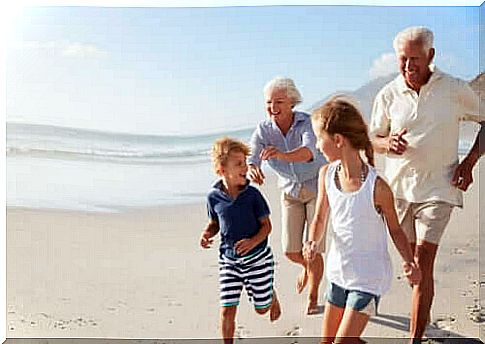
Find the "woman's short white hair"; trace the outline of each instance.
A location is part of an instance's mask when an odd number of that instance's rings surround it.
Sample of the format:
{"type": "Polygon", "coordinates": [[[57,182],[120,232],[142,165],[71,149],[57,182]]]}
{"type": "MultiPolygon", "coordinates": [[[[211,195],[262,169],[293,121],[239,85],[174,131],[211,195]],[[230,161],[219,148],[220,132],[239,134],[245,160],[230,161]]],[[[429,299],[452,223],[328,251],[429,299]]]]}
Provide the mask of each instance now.
{"type": "Polygon", "coordinates": [[[427,52],[433,47],[433,43],[434,37],[433,32],[429,29],[425,27],[421,26],[414,27],[410,27],[403,30],[397,34],[393,42],[393,46],[396,53],[399,53],[400,49],[405,42],[414,41],[418,41],[422,43],[423,49],[427,52]]]}
{"type": "Polygon", "coordinates": [[[296,87],[294,82],[291,78],[283,77],[277,77],[265,84],[263,91],[265,96],[266,95],[275,89],[280,90],[286,90],[288,98],[292,101],[293,105],[295,105],[302,102],[302,98],[300,93],[296,87]]]}

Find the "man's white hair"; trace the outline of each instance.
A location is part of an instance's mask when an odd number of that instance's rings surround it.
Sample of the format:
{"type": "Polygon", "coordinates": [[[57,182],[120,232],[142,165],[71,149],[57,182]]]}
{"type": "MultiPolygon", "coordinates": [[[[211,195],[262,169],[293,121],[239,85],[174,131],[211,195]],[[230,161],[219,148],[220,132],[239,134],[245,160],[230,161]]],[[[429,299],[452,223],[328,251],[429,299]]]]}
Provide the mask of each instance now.
{"type": "Polygon", "coordinates": [[[417,26],[415,27],[409,27],[399,32],[396,36],[393,42],[393,46],[396,53],[399,53],[400,48],[402,47],[404,43],[411,41],[417,42],[421,42],[424,50],[427,52],[433,47],[433,43],[434,37],[433,32],[429,29],[425,27],[421,26],[417,26]]]}
{"type": "Polygon", "coordinates": [[[293,105],[295,105],[302,102],[302,98],[300,93],[296,87],[294,82],[291,78],[283,77],[277,77],[265,84],[263,91],[265,96],[272,91],[276,89],[279,90],[285,90],[288,98],[291,100],[293,105]]]}

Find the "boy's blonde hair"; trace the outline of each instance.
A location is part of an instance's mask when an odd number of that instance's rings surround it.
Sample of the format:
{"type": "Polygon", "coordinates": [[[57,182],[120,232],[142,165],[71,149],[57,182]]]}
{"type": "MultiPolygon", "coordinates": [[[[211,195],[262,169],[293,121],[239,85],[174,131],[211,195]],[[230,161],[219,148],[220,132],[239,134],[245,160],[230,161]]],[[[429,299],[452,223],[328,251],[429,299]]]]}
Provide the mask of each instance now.
{"type": "Polygon", "coordinates": [[[353,148],[363,150],[369,164],[374,166],[373,148],[368,133],[368,129],[363,117],[357,107],[353,103],[353,99],[343,95],[337,95],[330,99],[312,113],[311,120],[315,131],[315,135],[320,136],[322,131],[330,135],[340,134],[348,139],[353,148]]]}
{"type": "Polygon", "coordinates": [[[247,157],[250,153],[250,148],[246,144],[239,140],[228,137],[224,137],[215,141],[212,147],[211,156],[215,173],[219,175],[221,174],[220,167],[225,165],[229,156],[230,152],[242,152],[247,157]]]}

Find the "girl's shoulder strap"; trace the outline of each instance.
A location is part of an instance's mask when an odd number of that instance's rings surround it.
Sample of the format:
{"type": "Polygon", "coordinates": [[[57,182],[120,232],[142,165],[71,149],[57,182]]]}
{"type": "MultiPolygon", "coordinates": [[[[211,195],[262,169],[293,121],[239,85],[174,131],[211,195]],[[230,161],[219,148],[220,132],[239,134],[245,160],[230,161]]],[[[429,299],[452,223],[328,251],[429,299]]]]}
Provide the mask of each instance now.
{"type": "Polygon", "coordinates": [[[340,160],[336,160],[338,161],[335,161],[328,163],[328,165],[325,177],[325,187],[328,194],[330,187],[331,189],[333,179],[334,177],[335,171],[337,167],[340,162],[340,160]]]}

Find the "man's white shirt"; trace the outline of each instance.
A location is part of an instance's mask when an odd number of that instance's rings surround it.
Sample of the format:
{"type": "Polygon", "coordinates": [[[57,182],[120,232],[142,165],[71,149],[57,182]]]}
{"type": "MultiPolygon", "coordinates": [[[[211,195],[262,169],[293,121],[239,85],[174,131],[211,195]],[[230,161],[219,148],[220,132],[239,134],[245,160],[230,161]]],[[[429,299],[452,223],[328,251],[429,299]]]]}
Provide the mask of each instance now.
{"type": "Polygon", "coordinates": [[[402,155],[388,153],[385,164],[385,176],[396,198],[404,199],[409,202],[442,201],[458,206],[462,206],[463,202],[461,191],[451,185],[451,180],[458,163],[459,121],[469,121],[480,122],[485,120],[484,114],[479,114],[480,102],[478,96],[465,81],[450,76],[433,67],[431,77],[427,83],[421,87],[419,94],[406,85],[404,78],[401,74],[388,84],[377,94],[373,107],[370,128],[370,137],[381,136],[386,136],[406,128],[408,132],[402,137],[409,142],[407,149],[402,155]]]}

